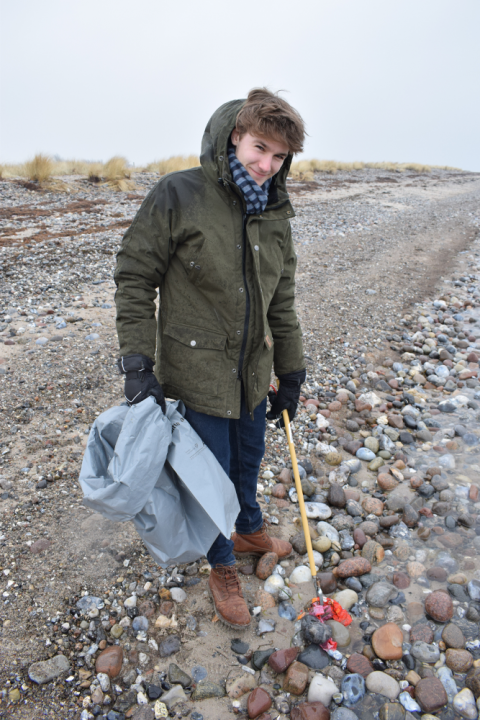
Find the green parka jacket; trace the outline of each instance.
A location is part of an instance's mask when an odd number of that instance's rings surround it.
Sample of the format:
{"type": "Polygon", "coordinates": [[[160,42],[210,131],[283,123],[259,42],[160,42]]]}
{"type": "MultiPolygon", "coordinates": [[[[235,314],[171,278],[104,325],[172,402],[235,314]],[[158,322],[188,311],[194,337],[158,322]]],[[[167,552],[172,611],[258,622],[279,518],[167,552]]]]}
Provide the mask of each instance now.
{"type": "Polygon", "coordinates": [[[190,408],[213,416],[240,418],[242,380],[248,408],[251,413],[268,394],[272,365],[277,375],[302,370],[304,366],[302,334],[294,306],[294,279],[296,260],[289,222],[294,213],[286,191],[286,177],[292,159],[290,154],[271,183],[268,204],[262,215],[246,215],[243,195],[231,177],[227,151],[229,138],[244,100],[236,100],[221,106],[208,122],[202,142],[201,167],[172,173],[163,177],[148,195],[123,239],[115,270],[117,322],[121,356],[140,353],[156,360],[155,373],[167,397],[183,400],[190,408]],[[155,317],[156,288],[159,292],[158,322],[155,317]]]}

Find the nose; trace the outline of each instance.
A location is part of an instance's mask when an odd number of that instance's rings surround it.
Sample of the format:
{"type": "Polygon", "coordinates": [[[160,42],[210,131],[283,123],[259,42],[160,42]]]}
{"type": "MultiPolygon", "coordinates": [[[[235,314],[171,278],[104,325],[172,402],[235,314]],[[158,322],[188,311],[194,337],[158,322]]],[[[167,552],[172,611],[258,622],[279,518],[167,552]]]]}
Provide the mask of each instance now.
{"type": "Polygon", "coordinates": [[[262,172],[267,174],[271,172],[272,162],[273,158],[268,156],[263,156],[259,162],[259,166],[262,172]]]}

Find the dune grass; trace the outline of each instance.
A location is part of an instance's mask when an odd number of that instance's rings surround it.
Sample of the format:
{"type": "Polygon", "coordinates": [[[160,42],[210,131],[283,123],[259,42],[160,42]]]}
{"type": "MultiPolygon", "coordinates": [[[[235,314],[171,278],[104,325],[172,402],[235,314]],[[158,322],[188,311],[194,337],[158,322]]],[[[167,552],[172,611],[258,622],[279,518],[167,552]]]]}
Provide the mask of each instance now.
{"type": "Polygon", "coordinates": [[[416,163],[376,162],[377,163],[359,162],[341,162],[330,160],[314,160],[302,160],[292,163],[289,175],[292,179],[300,179],[305,181],[314,180],[314,172],[322,172],[331,174],[335,174],[340,171],[346,172],[350,172],[367,168],[393,172],[400,172],[411,171],[419,173],[428,173],[435,169],[458,171],[460,169],[448,166],[438,166],[416,163]]]}
{"type": "Polygon", "coordinates": [[[195,155],[190,155],[188,156],[173,156],[167,159],[155,161],[147,165],[144,169],[147,172],[153,172],[161,174],[161,175],[176,171],[189,169],[200,165],[199,157],[195,155]]]}
{"type": "MultiPolygon", "coordinates": [[[[0,164],[0,180],[15,177],[27,178],[41,184],[52,183],[53,179],[63,176],[78,176],[107,187],[127,191],[135,189],[134,177],[136,173],[144,172],[155,173],[161,176],[168,173],[192,168],[200,165],[199,157],[195,155],[184,156],[180,155],[152,162],[142,167],[130,167],[126,158],[116,155],[105,163],[79,160],[54,160],[46,155],[38,154],[33,159],[21,164],[0,164]]],[[[330,160],[311,159],[293,162],[288,176],[293,180],[313,181],[316,173],[326,173],[334,175],[339,172],[350,172],[367,168],[388,172],[405,172],[428,173],[435,169],[458,171],[460,169],[448,166],[434,166],[417,163],[377,162],[373,163],[363,162],[341,162],[330,160]]]]}

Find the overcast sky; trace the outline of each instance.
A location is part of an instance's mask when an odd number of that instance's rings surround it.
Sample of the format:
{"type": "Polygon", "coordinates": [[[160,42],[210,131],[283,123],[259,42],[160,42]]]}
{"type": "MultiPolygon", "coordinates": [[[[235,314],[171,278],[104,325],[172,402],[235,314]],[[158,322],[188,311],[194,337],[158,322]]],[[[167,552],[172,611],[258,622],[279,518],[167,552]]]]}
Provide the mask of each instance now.
{"type": "Polygon", "coordinates": [[[103,161],[118,153],[137,165],[176,154],[198,154],[203,130],[214,109],[227,100],[244,97],[254,85],[286,90],[285,96],[306,120],[309,136],[304,155],[309,158],[374,161],[413,161],[480,171],[479,0],[244,0],[240,2],[213,0],[0,0],[0,143],[0,162],[20,162],[39,152],[71,158],[103,161]]]}

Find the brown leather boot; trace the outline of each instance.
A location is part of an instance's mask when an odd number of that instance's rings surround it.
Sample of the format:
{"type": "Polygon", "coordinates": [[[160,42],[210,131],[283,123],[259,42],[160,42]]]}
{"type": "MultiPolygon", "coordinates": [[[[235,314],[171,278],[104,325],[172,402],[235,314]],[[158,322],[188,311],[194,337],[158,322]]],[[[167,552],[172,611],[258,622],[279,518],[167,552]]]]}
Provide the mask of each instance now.
{"type": "Polygon", "coordinates": [[[227,625],[234,628],[241,629],[246,629],[250,624],[251,617],[243,596],[237,572],[235,566],[228,566],[220,565],[212,569],[209,578],[209,590],[219,619],[227,625]]]}
{"type": "Polygon", "coordinates": [[[267,533],[265,523],[259,530],[251,534],[245,535],[234,533],[231,538],[234,542],[233,552],[237,555],[241,557],[249,555],[256,555],[260,556],[268,552],[275,552],[279,559],[284,558],[290,555],[292,551],[292,546],[289,542],[270,537],[267,533]]]}

